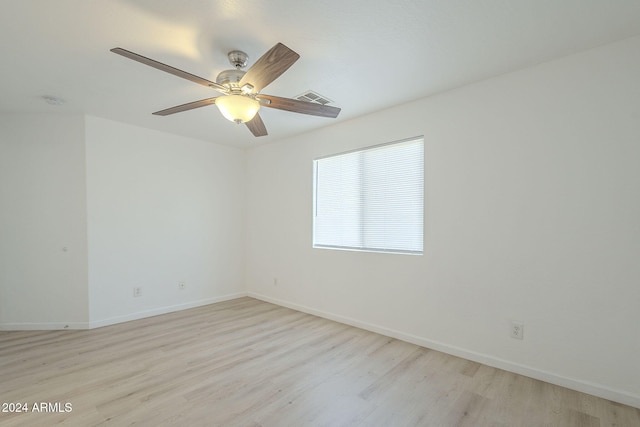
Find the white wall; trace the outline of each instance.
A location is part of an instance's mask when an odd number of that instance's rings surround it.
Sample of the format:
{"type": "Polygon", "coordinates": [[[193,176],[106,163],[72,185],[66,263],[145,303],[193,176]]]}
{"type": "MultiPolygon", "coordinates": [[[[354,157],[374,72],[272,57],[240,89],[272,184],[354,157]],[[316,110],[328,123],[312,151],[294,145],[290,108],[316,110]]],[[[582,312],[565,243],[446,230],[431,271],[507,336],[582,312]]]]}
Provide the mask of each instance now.
{"type": "Polygon", "coordinates": [[[245,151],[206,142],[176,136],[92,117],[50,114],[32,115],[0,115],[0,320],[0,329],[51,329],[95,327],[210,303],[245,294],[244,263],[245,151]],[[133,298],[133,286],[142,288],[142,296],[133,298]],[[183,291],[177,288],[181,280],[187,285],[183,291]]]}
{"type": "Polygon", "coordinates": [[[86,143],[90,318],[93,327],[214,302],[244,294],[244,232],[245,154],[241,150],[92,117],[86,117],[86,143]],[[142,287],[141,297],[133,297],[133,287],[142,287]],[[185,281],[185,290],[177,289],[180,281],[185,281]]]}
{"type": "Polygon", "coordinates": [[[84,122],[82,116],[1,114],[0,122],[0,329],[39,329],[82,328],[88,326],[88,306],[86,238],[84,122]]]}
{"type": "Polygon", "coordinates": [[[247,161],[247,285],[251,295],[388,334],[451,353],[627,403],[640,407],[640,335],[635,332],[640,322],[640,166],[640,54],[640,38],[635,38],[485,81],[249,151],[247,161]],[[418,135],[425,135],[425,256],[409,256],[312,249],[312,158],[418,135]],[[524,322],[524,341],[509,338],[510,320],[524,322]]]}

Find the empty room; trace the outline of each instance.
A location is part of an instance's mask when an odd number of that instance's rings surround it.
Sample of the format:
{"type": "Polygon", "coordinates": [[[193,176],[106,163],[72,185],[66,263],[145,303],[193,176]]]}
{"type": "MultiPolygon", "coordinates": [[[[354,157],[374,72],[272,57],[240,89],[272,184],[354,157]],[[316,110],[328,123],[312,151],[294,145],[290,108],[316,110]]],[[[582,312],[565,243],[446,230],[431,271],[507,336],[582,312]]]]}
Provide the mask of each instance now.
{"type": "Polygon", "coordinates": [[[282,0],[4,0],[0,12],[0,426],[439,426],[619,426],[640,427],[640,1],[634,0],[338,1],[282,0]]]}

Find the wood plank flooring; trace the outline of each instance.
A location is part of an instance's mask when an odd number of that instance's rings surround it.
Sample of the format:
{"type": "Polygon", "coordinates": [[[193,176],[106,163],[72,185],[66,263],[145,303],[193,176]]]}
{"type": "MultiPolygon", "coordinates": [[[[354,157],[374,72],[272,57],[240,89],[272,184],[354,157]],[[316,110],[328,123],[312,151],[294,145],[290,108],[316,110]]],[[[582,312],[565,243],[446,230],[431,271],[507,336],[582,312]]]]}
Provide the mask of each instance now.
{"type": "Polygon", "coordinates": [[[640,410],[448,355],[363,330],[249,298],[235,300],[87,331],[36,331],[0,332],[0,403],[27,403],[29,413],[0,413],[0,426],[49,426],[59,424],[74,426],[393,426],[616,426],[627,427],[640,426],[640,410]],[[33,404],[48,403],[52,412],[33,412],[33,404]],[[66,402],[71,404],[71,412],[64,412],[66,402]]]}

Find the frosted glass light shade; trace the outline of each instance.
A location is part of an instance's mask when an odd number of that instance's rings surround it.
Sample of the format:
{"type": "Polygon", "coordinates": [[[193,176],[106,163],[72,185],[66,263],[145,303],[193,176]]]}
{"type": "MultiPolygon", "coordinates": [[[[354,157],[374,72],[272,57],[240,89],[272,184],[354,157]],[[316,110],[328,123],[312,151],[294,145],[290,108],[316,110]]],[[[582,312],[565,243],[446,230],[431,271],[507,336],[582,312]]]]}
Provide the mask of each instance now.
{"type": "Polygon", "coordinates": [[[260,107],[259,102],[247,96],[241,95],[226,95],[216,98],[215,104],[226,119],[238,123],[244,123],[250,121],[257,113],[260,107]]]}

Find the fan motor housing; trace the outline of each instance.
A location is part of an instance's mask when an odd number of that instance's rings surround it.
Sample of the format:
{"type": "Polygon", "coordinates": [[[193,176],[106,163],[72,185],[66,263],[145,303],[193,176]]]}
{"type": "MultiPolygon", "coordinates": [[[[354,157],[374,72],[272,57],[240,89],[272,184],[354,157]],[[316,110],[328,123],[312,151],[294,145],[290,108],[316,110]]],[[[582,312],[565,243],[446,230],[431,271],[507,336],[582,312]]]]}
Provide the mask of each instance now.
{"type": "Polygon", "coordinates": [[[232,69],[230,70],[225,70],[219,73],[216,79],[216,83],[227,86],[234,87],[238,87],[240,81],[246,72],[238,69],[232,69]]]}

